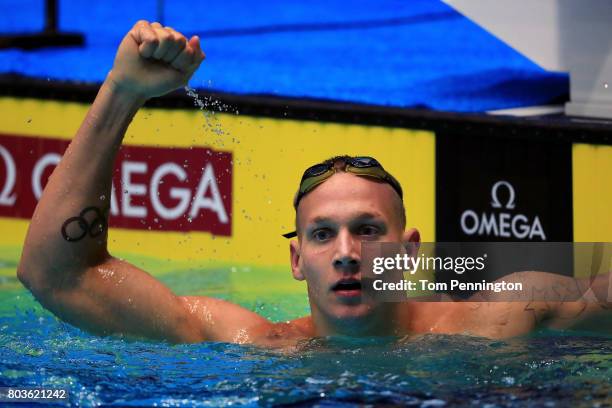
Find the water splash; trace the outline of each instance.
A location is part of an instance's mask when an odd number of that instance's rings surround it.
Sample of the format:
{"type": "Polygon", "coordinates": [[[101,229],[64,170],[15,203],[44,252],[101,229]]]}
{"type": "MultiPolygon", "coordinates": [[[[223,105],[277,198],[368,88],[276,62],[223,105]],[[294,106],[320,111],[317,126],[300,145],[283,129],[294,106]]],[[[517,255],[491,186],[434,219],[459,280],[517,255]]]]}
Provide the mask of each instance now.
{"type": "MultiPolygon", "coordinates": [[[[221,111],[221,112],[229,110],[229,106],[225,105],[220,101],[216,100],[211,97],[201,97],[194,88],[187,85],[184,88],[188,96],[192,98],[194,102],[194,106],[198,107],[200,111],[202,111],[205,121],[204,128],[219,136],[227,135],[228,133],[224,131],[218,119],[215,114],[215,110],[221,111]]],[[[215,142],[222,142],[222,140],[220,139],[215,142]]]]}

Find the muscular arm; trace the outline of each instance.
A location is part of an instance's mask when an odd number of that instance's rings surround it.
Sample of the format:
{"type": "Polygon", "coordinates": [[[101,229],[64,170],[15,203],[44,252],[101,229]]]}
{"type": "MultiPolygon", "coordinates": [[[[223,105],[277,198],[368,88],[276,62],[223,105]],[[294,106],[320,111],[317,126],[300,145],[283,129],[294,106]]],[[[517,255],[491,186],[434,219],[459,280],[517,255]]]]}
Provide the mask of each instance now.
{"type": "Polygon", "coordinates": [[[543,272],[519,272],[506,276],[499,280],[523,284],[523,290],[518,293],[510,293],[480,292],[469,300],[472,302],[463,306],[472,309],[471,314],[479,317],[474,326],[483,330],[491,337],[506,337],[524,334],[539,326],[558,328],[578,328],[612,333],[612,305],[608,292],[611,278],[610,274],[599,275],[594,279],[580,279],[543,272]]]}
{"type": "MultiPolygon", "coordinates": [[[[107,223],[114,161],[126,130],[137,111],[148,98],[161,95],[185,84],[204,58],[197,36],[188,41],[180,34],[155,24],[139,22],[126,36],[120,45],[114,65],[71,144],[49,180],[31,221],[18,271],[18,277],[44,306],[69,323],[98,334],[121,334],[180,342],[195,342],[208,339],[227,340],[215,325],[202,325],[203,321],[193,307],[196,299],[179,297],[147,273],[126,262],[112,257],[107,250],[107,223]]],[[[233,305],[232,315],[251,317],[253,322],[261,322],[255,314],[233,305]]],[[[213,299],[199,298],[197,304],[218,304],[213,299]]]]}
{"type": "Polygon", "coordinates": [[[612,296],[609,292],[612,280],[612,275],[610,273],[596,276],[592,279],[578,279],[560,276],[554,276],[552,284],[557,286],[555,291],[561,299],[549,303],[551,311],[549,318],[545,323],[550,327],[557,328],[573,328],[600,331],[612,334],[612,296]],[[558,287],[565,288],[560,290],[558,287]]]}

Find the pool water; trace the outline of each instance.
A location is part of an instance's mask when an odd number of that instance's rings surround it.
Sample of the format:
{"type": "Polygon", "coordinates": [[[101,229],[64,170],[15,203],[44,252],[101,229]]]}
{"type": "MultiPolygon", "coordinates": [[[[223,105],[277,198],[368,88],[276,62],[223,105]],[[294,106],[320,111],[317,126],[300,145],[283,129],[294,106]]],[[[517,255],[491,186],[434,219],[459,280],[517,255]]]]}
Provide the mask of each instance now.
{"type": "MultiPolygon", "coordinates": [[[[465,406],[510,407],[606,407],[612,403],[612,339],[583,333],[539,332],[527,338],[498,341],[462,336],[427,335],[404,339],[375,338],[361,339],[340,338],[318,339],[300,345],[300,352],[289,354],[247,346],[219,343],[172,345],[92,336],[58,320],[39,306],[9,273],[0,276],[0,387],[51,387],[69,389],[69,404],[75,406],[325,406],[402,405],[420,407],[465,406]]],[[[303,292],[284,294],[272,288],[266,295],[250,292],[222,292],[228,276],[220,269],[211,271],[165,273],[159,278],[179,293],[210,294],[233,300],[276,321],[297,317],[307,313],[307,302],[303,292]]]]}

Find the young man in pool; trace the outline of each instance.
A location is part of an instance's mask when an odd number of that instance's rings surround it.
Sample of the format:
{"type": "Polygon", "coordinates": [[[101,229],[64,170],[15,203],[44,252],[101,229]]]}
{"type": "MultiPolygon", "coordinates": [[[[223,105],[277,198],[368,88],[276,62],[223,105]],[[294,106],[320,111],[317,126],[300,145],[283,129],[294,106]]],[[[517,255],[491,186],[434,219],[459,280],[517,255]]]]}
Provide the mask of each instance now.
{"type": "Polygon", "coordinates": [[[462,333],[499,338],[524,334],[541,324],[568,326],[610,305],[584,302],[490,302],[425,303],[409,302],[394,304],[363,300],[359,286],[361,275],[361,244],[365,241],[382,241],[408,244],[420,242],[417,229],[407,229],[399,184],[376,163],[367,159],[341,158],[308,170],[303,179],[296,200],[297,240],[290,242],[291,268],[295,279],[306,280],[312,315],[284,323],[272,323],[253,312],[226,301],[200,296],[179,297],[149,274],[107,253],[107,219],[113,164],[124,134],[137,110],[150,98],[162,95],[186,84],[204,58],[198,37],[188,39],[171,28],[140,20],[120,43],[113,67],[76,135],[50,179],[33,216],[18,270],[18,277],[43,305],[63,320],[94,333],[105,335],[117,334],[178,342],[222,341],[273,346],[293,343],[300,339],[337,334],[354,335],[406,335],[414,333],[462,333]]]}

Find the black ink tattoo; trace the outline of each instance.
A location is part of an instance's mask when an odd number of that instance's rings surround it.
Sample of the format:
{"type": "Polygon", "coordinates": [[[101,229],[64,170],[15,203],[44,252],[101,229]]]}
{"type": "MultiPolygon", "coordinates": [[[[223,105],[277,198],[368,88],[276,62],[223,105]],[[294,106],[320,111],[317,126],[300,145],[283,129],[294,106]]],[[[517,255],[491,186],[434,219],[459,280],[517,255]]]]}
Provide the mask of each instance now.
{"type": "Polygon", "coordinates": [[[108,209],[101,210],[96,207],[92,206],[84,209],[80,212],[79,216],[69,218],[62,224],[61,232],[64,239],[69,242],[75,242],[79,241],[88,235],[93,238],[97,237],[103,233],[107,228],[107,215],[108,209]]]}

